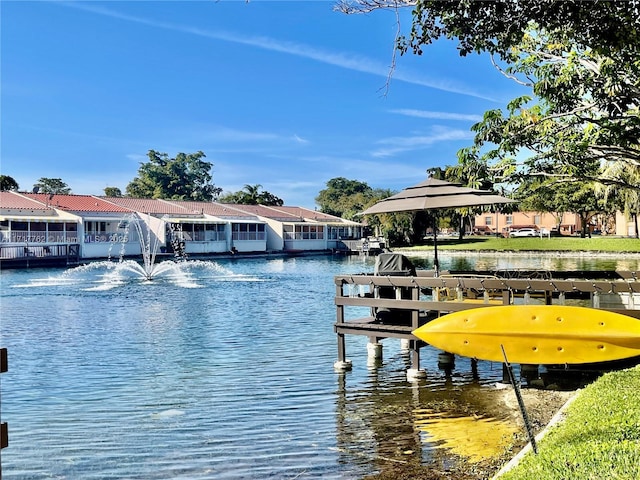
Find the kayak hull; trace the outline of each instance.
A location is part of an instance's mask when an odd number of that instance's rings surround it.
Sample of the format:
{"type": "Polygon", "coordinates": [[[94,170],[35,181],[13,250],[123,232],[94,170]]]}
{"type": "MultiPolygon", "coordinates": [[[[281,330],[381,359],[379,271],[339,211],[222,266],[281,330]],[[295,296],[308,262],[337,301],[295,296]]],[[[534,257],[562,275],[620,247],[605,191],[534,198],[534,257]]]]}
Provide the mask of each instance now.
{"type": "Polygon", "coordinates": [[[444,351],[481,360],[504,362],[506,353],[508,362],[524,364],[576,364],[601,362],[622,359],[640,355],[640,321],[632,317],[604,310],[583,307],[550,305],[509,305],[469,309],[442,316],[413,331],[416,337],[444,351]]]}

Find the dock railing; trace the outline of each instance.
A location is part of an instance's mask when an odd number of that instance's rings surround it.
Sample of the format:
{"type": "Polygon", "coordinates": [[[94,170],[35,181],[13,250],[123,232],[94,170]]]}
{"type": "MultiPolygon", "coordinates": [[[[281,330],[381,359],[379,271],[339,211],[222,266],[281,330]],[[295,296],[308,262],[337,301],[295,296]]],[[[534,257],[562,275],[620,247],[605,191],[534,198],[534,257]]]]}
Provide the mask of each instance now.
{"type": "Polygon", "coordinates": [[[3,268],[18,267],[40,266],[77,265],[80,259],[80,244],[52,244],[25,243],[21,244],[0,244],[0,264],[3,268]]]}
{"type": "MultiPolygon", "coordinates": [[[[346,335],[363,335],[369,337],[369,343],[376,343],[385,338],[398,338],[409,342],[412,368],[419,369],[419,350],[424,344],[411,332],[430,320],[451,312],[474,308],[498,305],[538,303],[563,305],[569,299],[582,299],[586,306],[608,310],[640,319],[640,283],[635,272],[607,272],[597,276],[602,279],[569,278],[572,272],[550,272],[547,278],[501,278],[490,272],[470,274],[449,273],[435,277],[432,271],[417,271],[415,276],[400,276],[365,274],[335,276],[335,287],[336,322],[334,328],[337,335],[338,362],[347,362],[345,339],[346,335]],[[348,310],[356,311],[355,315],[348,310]]],[[[577,276],[585,274],[580,271],[577,276]]]]}

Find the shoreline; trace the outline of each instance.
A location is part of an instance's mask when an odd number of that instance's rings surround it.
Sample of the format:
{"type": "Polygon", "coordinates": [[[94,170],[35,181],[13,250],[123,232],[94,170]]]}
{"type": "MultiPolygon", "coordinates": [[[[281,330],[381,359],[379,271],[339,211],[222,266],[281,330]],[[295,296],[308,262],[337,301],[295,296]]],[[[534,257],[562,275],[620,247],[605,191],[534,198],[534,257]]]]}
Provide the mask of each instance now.
{"type": "MultiPolygon", "coordinates": [[[[587,257],[591,258],[595,257],[618,258],[623,255],[627,258],[635,258],[640,259],[640,253],[636,252],[613,252],[591,251],[555,251],[533,250],[520,251],[498,250],[454,250],[446,249],[444,250],[438,250],[438,254],[443,254],[455,256],[482,255],[490,255],[501,256],[505,255],[525,257],[539,256],[552,257],[587,257]]],[[[392,249],[394,253],[399,253],[407,256],[411,256],[429,258],[433,256],[433,249],[427,250],[413,250],[409,248],[392,249]]]]}
{"type": "MultiPolygon", "coordinates": [[[[500,455],[489,457],[477,462],[449,453],[448,461],[436,459],[428,463],[398,465],[390,463],[381,468],[379,473],[365,476],[362,480],[480,480],[495,479],[504,473],[507,466],[514,468],[531,448],[514,390],[511,386],[497,386],[489,392],[493,399],[493,406],[483,414],[493,418],[510,419],[518,428],[509,447],[500,455]]],[[[551,429],[561,423],[567,408],[578,395],[581,389],[568,391],[531,388],[522,388],[521,393],[537,441],[542,439],[551,429]]]]}

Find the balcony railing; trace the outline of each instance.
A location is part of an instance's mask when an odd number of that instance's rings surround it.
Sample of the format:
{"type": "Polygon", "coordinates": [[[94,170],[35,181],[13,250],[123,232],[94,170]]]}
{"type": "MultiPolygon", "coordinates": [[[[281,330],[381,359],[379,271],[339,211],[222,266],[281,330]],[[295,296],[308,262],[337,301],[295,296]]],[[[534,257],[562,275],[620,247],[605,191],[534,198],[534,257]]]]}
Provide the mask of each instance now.
{"type": "Polygon", "coordinates": [[[266,236],[266,232],[233,232],[233,240],[242,241],[260,241],[265,240],[266,236]]]}

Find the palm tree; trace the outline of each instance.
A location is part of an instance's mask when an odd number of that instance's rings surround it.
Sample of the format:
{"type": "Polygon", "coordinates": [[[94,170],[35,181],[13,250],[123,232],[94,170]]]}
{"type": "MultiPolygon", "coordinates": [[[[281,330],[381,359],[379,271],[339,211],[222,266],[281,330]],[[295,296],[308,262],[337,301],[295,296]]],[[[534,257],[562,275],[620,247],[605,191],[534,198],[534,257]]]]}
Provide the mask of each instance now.
{"type": "Polygon", "coordinates": [[[616,162],[609,162],[605,167],[602,174],[603,179],[609,180],[612,182],[605,185],[598,185],[596,191],[607,201],[611,200],[612,203],[618,205],[623,211],[626,217],[632,219],[634,223],[635,233],[636,238],[640,237],[638,225],[638,215],[640,212],[640,165],[629,162],[614,161],[616,162]],[[635,185],[637,188],[631,188],[623,185],[635,185]]]}
{"type": "Polygon", "coordinates": [[[260,196],[260,190],[262,189],[262,185],[258,184],[253,185],[245,184],[243,188],[242,195],[243,199],[242,203],[250,205],[255,205],[259,204],[260,196]]]}

